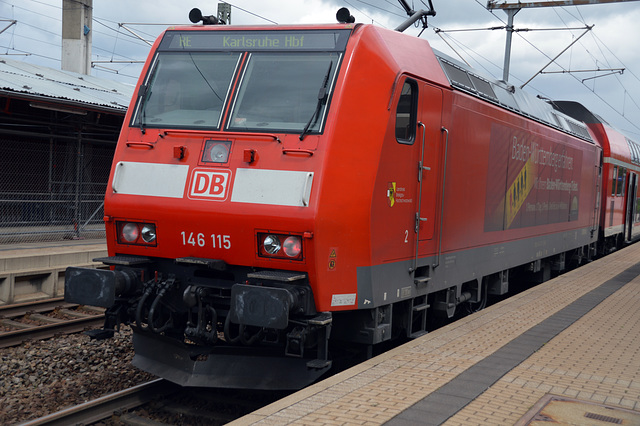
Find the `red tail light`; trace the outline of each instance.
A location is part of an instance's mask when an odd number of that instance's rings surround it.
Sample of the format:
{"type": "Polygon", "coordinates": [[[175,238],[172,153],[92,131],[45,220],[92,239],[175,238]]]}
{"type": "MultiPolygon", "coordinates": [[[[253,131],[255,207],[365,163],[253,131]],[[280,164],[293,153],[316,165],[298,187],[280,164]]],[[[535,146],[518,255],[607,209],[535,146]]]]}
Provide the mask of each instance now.
{"type": "Polygon", "coordinates": [[[157,244],[156,226],[152,223],[130,222],[116,221],[117,241],[121,244],[130,244],[150,246],[156,246],[157,244]]]}

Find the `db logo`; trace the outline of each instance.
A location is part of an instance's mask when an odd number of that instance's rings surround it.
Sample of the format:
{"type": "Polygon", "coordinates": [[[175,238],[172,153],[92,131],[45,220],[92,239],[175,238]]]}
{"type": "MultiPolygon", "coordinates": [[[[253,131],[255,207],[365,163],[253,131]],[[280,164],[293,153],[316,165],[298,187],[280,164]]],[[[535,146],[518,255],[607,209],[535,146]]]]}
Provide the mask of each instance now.
{"type": "Polygon", "coordinates": [[[223,170],[215,171],[194,169],[190,183],[189,198],[217,200],[222,201],[226,199],[228,192],[228,187],[231,176],[231,172],[227,170],[223,170]]]}

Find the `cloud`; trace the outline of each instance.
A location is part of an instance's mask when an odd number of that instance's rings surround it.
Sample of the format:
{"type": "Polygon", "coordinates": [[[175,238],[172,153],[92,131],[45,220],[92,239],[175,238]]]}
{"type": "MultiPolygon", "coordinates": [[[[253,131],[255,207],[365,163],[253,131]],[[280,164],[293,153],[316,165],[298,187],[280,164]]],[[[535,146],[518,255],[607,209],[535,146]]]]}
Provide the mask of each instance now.
{"type": "MultiPolygon", "coordinates": [[[[638,45],[640,38],[640,2],[626,2],[612,4],[571,7],[522,9],[515,17],[515,28],[553,28],[576,27],[595,24],[594,29],[557,61],[565,69],[608,67],[625,67],[624,74],[580,82],[586,75],[547,74],[536,77],[528,86],[529,90],[549,97],[582,100],[588,107],[609,117],[619,126],[640,133],[629,121],[640,123],[640,51],[638,45]]],[[[169,24],[189,24],[188,14],[192,7],[199,7],[205,15],[216,14],[217,2],[158,0],[94,0],[93,38],[93,61],[115,61],[111,63],[98,62],[92,72],[97,76],[116,79],[133,84],[142,68],[141,63],[128,63],[119,61],[145,61],[150,47],[117,24],[127,23],[126,27],[148,40],[154,40],[169,24]],[[138,23],[158,23],[163,25],[138,25],[138,23]]],[[[232,24],[238,25],[308,24],[335,23],[335,12],[341,7],[349,7],[357,22],[370,23],[392,29],[406,18],[405,12],[395,0],[232,0],[232,24]]],[[[31,56],[9,56],[13,58],[56,68],[60,68],[61,42],[61,0],[3,0],[0,4],[0,18],[17,20],[19,24],[0,34],[0,53],[19,54],[29,52],[31,56]]],[[[422,36],[435,48],[457,58],[456,53],[434,32],[433,27],[443,30],[500,27],[506,22],[506,14],[499,9],[491,13],[485,9],[485,0],[433,0],[437,15],[428,19],[429,27],[422,36]]],[[[522,32],[515,36],[512,51],[511,80],[521,85],[582,32],[574,30],[522,32]]],[[[484,73],[501,79],[504,50],[505,30],[447,33],[441,34],[467,61],[484,73]]],[[[415,0],[410,2],[416,9],[425,8],[426,1],[415,0]]],[[[422,29],[411,27],[404,32],[416,36],[422,29]]],[[[554,63],[548,70],[561,70],[554,63]]]]}

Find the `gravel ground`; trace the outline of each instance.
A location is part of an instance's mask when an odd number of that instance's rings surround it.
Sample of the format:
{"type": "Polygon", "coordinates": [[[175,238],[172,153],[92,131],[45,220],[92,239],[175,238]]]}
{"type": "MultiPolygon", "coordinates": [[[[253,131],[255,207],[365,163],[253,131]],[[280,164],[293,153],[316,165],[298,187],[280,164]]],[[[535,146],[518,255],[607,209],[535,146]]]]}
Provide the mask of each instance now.
{"type": "Polygon", "coordinates": [[[76,334],[38,341],[28,342],[16,347],[0,349],[0,424],[9,425],[31,420],[60,410],[155,378],[147,373],[141,371],[131,365],[133,355],[132,334],[129,327],[123,327],[114,338],[100,341],[92,340],[84,334],[76,334]]]}

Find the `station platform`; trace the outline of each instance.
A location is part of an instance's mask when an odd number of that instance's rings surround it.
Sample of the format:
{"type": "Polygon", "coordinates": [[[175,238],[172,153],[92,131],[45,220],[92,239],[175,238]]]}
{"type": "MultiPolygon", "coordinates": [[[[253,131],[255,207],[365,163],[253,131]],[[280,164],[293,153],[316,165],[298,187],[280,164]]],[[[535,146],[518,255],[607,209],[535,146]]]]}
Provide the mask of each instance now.
{"type": "Polygon", "coordinates": [[[234,421],[231,425],[410,425],[545,425],[549,424],[594,425],[620,424],[640,426],[640,244],[635,244],[528,290],[309,387],[234,421]]]}
{"type": "Polygon", "coordinates": [[[96,240],[74,240],[0,245],[0,305],[28,302],[28,301],[59,297],[64,294],[64,277],[66,268],[70,266],[96,268],[103,267],[102,263],[93,262],[93,258],[104,257],[108,254],[105,239],[96,240]]]}

